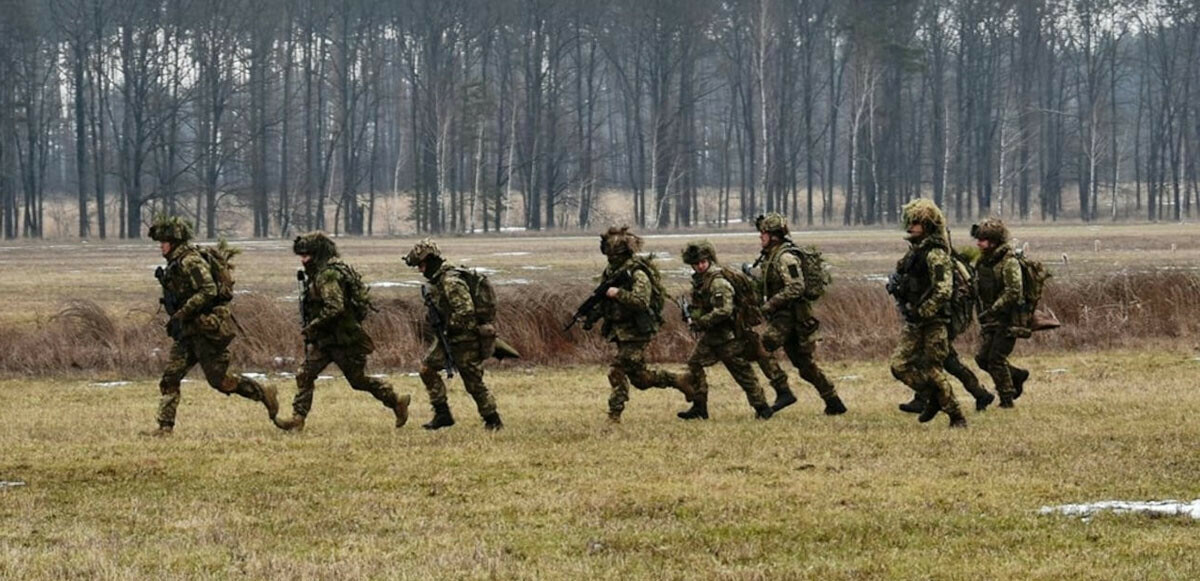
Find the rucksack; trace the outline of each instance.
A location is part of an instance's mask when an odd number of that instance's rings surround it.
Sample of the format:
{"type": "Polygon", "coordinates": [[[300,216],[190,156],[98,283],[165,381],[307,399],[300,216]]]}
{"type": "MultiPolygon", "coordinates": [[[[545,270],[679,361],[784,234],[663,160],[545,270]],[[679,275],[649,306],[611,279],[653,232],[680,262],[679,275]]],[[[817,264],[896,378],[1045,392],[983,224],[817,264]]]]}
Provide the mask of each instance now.
{"type": "Polygon", "coordinates": [[[815,301],[824,295],[827,287],[832,281],[821,252],[814,246],[799,246],[791,245],[786,250],[801,260],[801,267],[805,288],[805,298],[811,301],[815,301]]]}
{"type": "Polygon", "coordinates": [[[336,270],[339,274],[343,289],[346,306],[345,308],[360,322],[364,320],[371,311],[378,311],[372,303],[369,293],[370,289],[364,282],[361,276],[352,266],[340,261],[330,261],[328,267],[336,270]]]}
{"type": "Polygon", "coordinates": [[[761,310],[762,300],[756,281],[742,271],[726,266],[722,266],[722,276],[733,285],[735,293],[735,318],[742,327],[752,327],[764,321],[761,310]]]}
{"type": "Polygon", "coordinates": [[[476,324],[493,324],[496,316],[496,295],[493,286],[485,274],[481,273],[477,270],[460,267],[454,270],[467,284],[474,305],[476,324]]]}
{"type": "Polygon", "coordinates": [[[953,267],[952,280],[952,295],[949,303],[950,317],[950,329],[953,336],[961,335],[970,325],[974,317],[977,300],[977,282],[974,269],[963,255],[952,250],[950,254],[953,267]]]}
{"type": "Polygon", "coordinates": [[[1031,313],[1035,310],[1043,295],[1046,280],[1052,276],[1046,267],[1042,262],[1028,258],[1022,250],[1014,249],[1013,254],[1020,265],[1022,277],[1022,291],[1026,311],[1031,313]]]}
{"type": "Polygon", "coordinates": [[[240,253],[241,249],[230,246],[226,240],[221,238],[216,247],[208,246],[198,246],[199,254],[206,262],[217,289],[217,303],[227,303],[233,299],[233,288],[235,283],[233,275],[234,266],[232,262],[233,257],[240,253]]]}

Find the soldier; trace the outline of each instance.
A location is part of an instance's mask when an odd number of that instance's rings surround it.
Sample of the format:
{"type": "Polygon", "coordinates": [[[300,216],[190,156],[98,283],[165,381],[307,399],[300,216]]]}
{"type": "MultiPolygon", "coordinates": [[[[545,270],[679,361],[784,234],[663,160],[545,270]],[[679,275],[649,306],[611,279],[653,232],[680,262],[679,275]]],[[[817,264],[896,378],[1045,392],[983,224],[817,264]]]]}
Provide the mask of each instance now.
{"type": "Polygon", "coordinates": [[[1007,359],[1014,349],[1016,339],[1022,335],[1017,315],[1024,302],[1022,269],[1009,243],[1009,233],[1003,222],[997,218],[989,218],[971,227],[971,234],[981,252],[977,265],[980,312],[981,341],[975,359],[976,363],[992,377],[1002,408],[1013,408],[1015,399],[1022,395],[1024,384],[1030,375],[1027,370],[1013,366],[1007,359]]]}
{"type": "MultiPolygon", "coordinates": [[[[208,260],[197,246],[189,244],[193,231],[190,223],[178,217],[159,216],[149,229],[149,238],[159,242],[162,255],[168,260],[166,268],[160,270],[160,280],[170,320],[167,325],[168,334],[174,339],[167,365],[159,384],[161,393],[157,416],[158,429],[142,433],[151,436],[167,436],[172,433],[179,401],[181,381],[191,367],[199,363],[210,386],[227,395],[235,394],[264,404],[270,419],[274,420],[278,410],[275,387],[261,385],[252,379],[229,372],[230,358],[228,347],[237,332],[229,303],[232,297],[232,278],[228,279],[228,288],[222,293],[208,260]]],[[[205,252],[224,252],[223,261],[234,253],[223,247],[205,252]]]]}
{"type": "Polygon", "coordinates": [[[337,365],[353,389],[367,392],[393,411],[397,429],[406,424],[411,395],[398,395],[389,383],[365,375],[367,356],[374,351],[375,345],[360,323],[370,309],[365,287],[358,272],[340,258],[335,242],[322,232],[310,232],[294,239],[293,252],[300,257],[306,280],[301,299],[302,331],[305,341],[305,362],[296,377],[298,391],[293,401],[293,418],[275,421],[278,427],[285,430],[302,430],[312,405],[315,382],[322,370],[332,363],[337,365]]]}
{"type": "Polygon", "coordinates": [[[946,239],[944,215],[932,202],[926,199],[916,199],[903,206],[903,219],[910,248],[897,265],[897,273],[889,287],[900,303],[905,322],[899,343],[891,358],[891,373],[915,391],[929,391],[928,402],[919,419],[922,423],[932,420],[940,410],[949,415],[951,427],[966,427],[966,421],[958,405],[943,366],[949,351],[948,330],[950,319],[949,305],[953,288],[950,249],[946,239]]]}
{"type": "MultiPolygon", "coordinates": [[[[948,329],[948,354],[943,364],[945,371],[961,382],[966,391],[974,397],[977,411],[983,411],[995,401],[995,397],[982,386],[973,371],[962,362],[954,346],[955,335],[948,329]]],[[[924,411],[927,402],[927,398],[932,389],[927,385],[925,389],[914,392],[912,400],[905,403],[899,404],[899,409],[904,412],[919,414],[924,411]]]]}
{"type": "Polygon", "coordinates": [[[620,281],[618,285],[608,287],[597,307],[584,319],[584,329],[590,329],[598,319],[603,319],[602,333],[607,340],[616,345],[616,355],[610,366],[608,378],[611,389],[608,405],[608,419],[618,423],[629,397],[629,384],[640,390],[655,388],[675,388],[683,392],[687,401],[692,401],[690,386],[681,382],[680,375],[664,370],[650,370],[646,363],[645,351],[661,325],[660,312],[665,296],[660,273],[650,260],[639,256],[642,245],[642,239],[629,231],[628,226],[610,227],[601,237],[601,251],[607,256],[608,264],[602,275],[604,281],[620,281]]]}
{"type": "MultiPolygon", "coordinates": [[[[438,247],[432,239],[427,238],[418,242],[403,259],[406,264],[419,269],[429,282],[427,287],[441,319],[446,322],[445,333],[454,367],[461,373],[466,391],[471,395],[487,430],[500,430],[503,424],[494,400],[483,380],[483,361],[494,352],[497,332],[492,324],[478,320],[475,299],[462,271],[444,260],[438,247]]],[[[446,386],[438,372],[447,366],[447,353],[442,343],[437,340],[422,362],[419,374],[427,390],[435,416],[422,427],[429,430],[452,426],[455,422],[448,404],[446,386]]]]}
{"type": "Polygon", "coordinates": [[[687,363],[688,373],[682,380],[694,390],[691,408],[676,415],[683,419],[708,419],[707,399],[708,389],[705,368],[719,362],[724,364],[744,392],[758,419],[769,419],[773,414],[772,407],[768,404],[746,357],[748,351],[744,332],[745,325],[738,321],[739,299],[731,282],[724,276],[713,246],[706,240],[690,242],[682,251],[682,260],[693,269],[690,315],[692,329],[701,334],[687,363]]]}
{"type": "MultiPolygon", "coordinates": [[[[806,287],[804,265],[797,253],[797,248],[790,239],[787,221],[781,214],[771,213],[756,219],[756,226],[760,234],[763,294],[766,300],[762,310],[768,321],[762,340],[765,349],[770,353],[782,347],[802,378],[814,386],[825,403],[824,414],[839,415],[847,411],[833,384],[816,364],[814,358],[819,322],[813,315],[814,294],[806,287]]],[[[772,408],[778,411],[796,402],[796,397],[785,385],[776,388],[777,396],[772,408]]]]}

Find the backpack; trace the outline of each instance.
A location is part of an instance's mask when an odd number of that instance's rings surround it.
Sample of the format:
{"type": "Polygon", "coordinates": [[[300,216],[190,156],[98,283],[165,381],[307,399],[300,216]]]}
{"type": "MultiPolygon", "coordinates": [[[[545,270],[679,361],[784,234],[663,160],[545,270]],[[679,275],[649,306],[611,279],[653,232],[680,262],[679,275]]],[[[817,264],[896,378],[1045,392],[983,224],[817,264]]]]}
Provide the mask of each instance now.
{"type": "Polygon", "coordinates": [[[752,327],[764,321],[761,310],[762,300],[756,281],[742,271],[726,266],[722,266],[722,276],[733,285],[735,293],[735,319],[741,327],[746,328],[752,327]]]}
{"type": "Polygon", "coordinates": [[[1031,312],[1035,310],[1043,295],[1046,280],[1052,277],[1044,263],[1029,258],[1020,250],[1014,250],[1013,254],[1021,267],[1023,296],[1026,311],[1031,312]]]}
{"type": "Polygon", "coordinates": [[[377,311],[371,300],[369,293],[370,289],[363,281],[361,276],[352,266],[340,261],[331,261],[327,267],[335,269],[339,273],[343,288],[346,304],[346,309],[360,322],[364,320],[371,311],[377,311]]]}
{"type": "Polygon", "coordinates": [[[221,238],[216,247],[206,246],[198,246],[199,255],[206,261],[217,289],[217,303],[229,303],[233,297],[233,287],[235,283],[232,272],[234,268],[232,261],[233,257],[240,253],[241,249],[230,246],[226,240],[221,238]]]}
{"type": "Polygon", "coordinates": [[[978,299],[975,271],[964,255],[954,251],[950,252],[953,269],[952,278],[952,295],[949,303],[950,317],[950,330],[952,336],[957,336],[966,331],[974,318],[975,309],[978,299]]]}
{"type": "Polygon", "coordinates": [[[832,281],[821,252],[815,246],[797,246],[793,245],[786,249],[795,256],[800,259],[805,287],[805,298],[811,301],[815,301],[824,295],[827,287],[832,281]]]}
{"type": "Polygon", "coordinates": [[[468,269],[464,267],[459,267],[454,270],[467,284],[474,307],[477,324],[494,324],[496,315],[496,295],[494,289],[487,276],[475,269],[468,269]]]}

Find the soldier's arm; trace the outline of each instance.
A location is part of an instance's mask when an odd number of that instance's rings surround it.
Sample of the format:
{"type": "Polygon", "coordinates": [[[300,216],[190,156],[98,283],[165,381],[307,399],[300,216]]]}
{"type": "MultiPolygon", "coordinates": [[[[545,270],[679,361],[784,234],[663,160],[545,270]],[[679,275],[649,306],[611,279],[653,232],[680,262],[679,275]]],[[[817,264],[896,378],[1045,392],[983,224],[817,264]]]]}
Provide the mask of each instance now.
{"type": "Polygon", "coordinates": [[[697,325],[701,327],[710,327],[724,322],[730,319],[734,312],[734,290],[732,284],[723,278],[716,278],[710,287],[712,309],[695,319],[697,325]]]}
{"type": "Polygon", "coordinates": [[[630,290],[620,288],[614,300],[623,305],[640,309],[649,309],[652,295],[652,285],[648,275],[643,271],[639,269],[633,271],[632,276],[633,283],[630,290]]]}
{"type": "Polygon", "coordinates": [[[185,320],[194,317],[197,313],[215,300],[217,296],[217,289],[206,261],[197,254],[192,253],[181,259],[180,272],[193,292],[189,298],[178,310],[175,315],[179,319],[185,320]]]}
{"type": "Polygon", "coordinates": [[[447,324],[450,329],[456,331],[472,330],[477,326],[474,315],[474,305],[467,282],[457,276],[448,274],[442,278],[442,288],[448,307],[447,324]]]}
{"type": "Polygon", "coordinates": [[[950,299],[953,291],[952,274],[953,267],[949,254],[941,248],[934,248],[927,253],[927,264],[931,279],[931,288],[929,296],[918,308],[918,314],[921,318],[928,319],[935,317],[942,308],[950,299]]]}
{"type": "Polygon", "coordinates": [[[315,291],[320,298],[322,305],[321,309],[310,322],[308,328],[315,329],[328,324],[339,316],[345,310],[345,301],[339,274],[334,268],[326,268],[317,275],[314,282],[315,291]]]}
{"type": "Polygon", "coordinates": [[[802,299],[806,290],[804,280],[801,260],[790,252],[782,252],[777,264],[779,275],[783,281],[783,288],[773,296],[769,298],[763,309],[767,313],[772,313],[786,306],[796,300],[802,299]]]}
{"type": "Polygon", "coordinates": [[[1002,270],[1003,290],[987,311],[994,313],[1001,313],[1019,303],[1023,295],[1023,284],[1020,266],[1016,258],[1009,256],[1004,260],[1002,270]]]}

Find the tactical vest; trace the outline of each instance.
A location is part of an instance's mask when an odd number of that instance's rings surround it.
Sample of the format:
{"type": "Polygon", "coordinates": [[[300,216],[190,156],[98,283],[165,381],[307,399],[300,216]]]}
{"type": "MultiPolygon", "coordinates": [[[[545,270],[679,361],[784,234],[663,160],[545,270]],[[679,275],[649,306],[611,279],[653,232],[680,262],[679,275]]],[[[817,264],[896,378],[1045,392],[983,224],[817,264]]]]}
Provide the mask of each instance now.
{"type": "MultiPolygon", "coordinates": [[[[991,255],[983,257],[977,270],[979,301],[983,309],[991,306],[1004,291],[1004,282],[1002,272],[1004,262],[1010,258],[1014,259],[1011,248],[1006,244],[993,251],[991,255]]],[[[1007,319],[1013,315],[1011,311],[1007,313],[994,313],[993,315],[1007,319]]]]}
{"type": "MultiPolygon", "coordinates": [[[[605,300],[601,304],[605,327],[602,334],[608,335],[614,325],[624,327],[643,335],[651,335],[657,331],[661,322],[662,297],[661,280],[657,280],[658,272],[639,261],[637,257],[633,257],[616,268],[607,267],[602,277],[609,279],[621,270],[628,270],[632,274],[639,271],[645,274],[649,280],[651,287],[650,308],[642,309],[626,305],[613,300],[605,300]]],[[[625,291],[632,291],[633,281],[632,275],[629,280],[623,283],[619,288],[625,291]]]]}
{"type": "Polygon", "coordinates": [[[927,240],[922,242],[909,250],[908,254],[898,263],[897,272],[903,277],[898,297],[915,309],[928,297],[932,289],[932,275],[929,271],[927,256],[932,249],[937,248],[950,252],[948,246],[940,240],[927,240]]]}
{"type": "MultiPolygon", "coordinates": [[[[693,275],[692,306],[696,313],[703,315],[707,314],[715,310],[716,306],[713,302],[712,284],[718,279],[723,279],[722,269],[714,264],[706,273],[693,275]]],[[[731,306],[734,311],[729,319],[705,330],[705,335],[737,335],[736,315],[737,307],[737,300],[736,296],[729,299],[735,303],[731,306]]]]}

